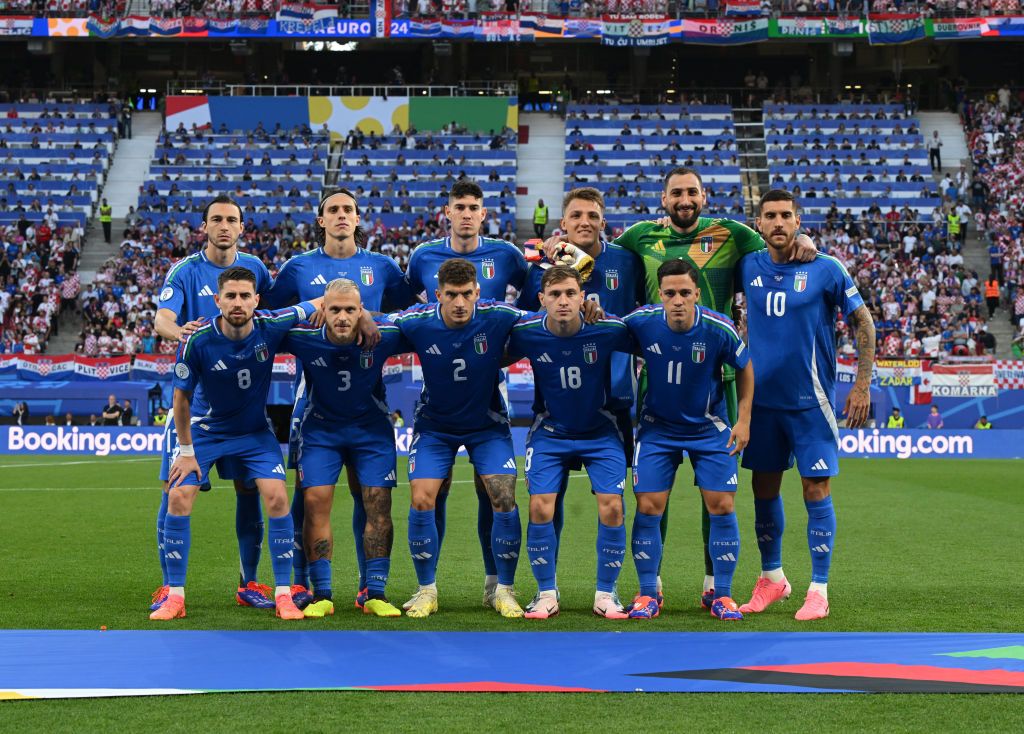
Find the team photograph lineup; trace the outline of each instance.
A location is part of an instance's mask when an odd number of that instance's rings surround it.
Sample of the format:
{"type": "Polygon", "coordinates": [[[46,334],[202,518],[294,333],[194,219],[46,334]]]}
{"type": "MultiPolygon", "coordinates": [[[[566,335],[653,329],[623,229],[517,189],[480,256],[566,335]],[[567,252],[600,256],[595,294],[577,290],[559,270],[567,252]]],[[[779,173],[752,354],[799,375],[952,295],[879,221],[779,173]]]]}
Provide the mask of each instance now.
{"type": "MultiPolygon", "coordinates": [[[[450,235],[414,248],[405,273],[391,257],[364,249],[357,195],[343,188],[325,190],[316,211],[317,247],[289,258],[274,278],[262,261],[237,247],[244,228],[242,208],[227,194],[213,198],[202,213],[205,248],[173,264],[160,291],[155,330],[179,344],[173,371],[173,407],[166,425],[156,529],[161,579],[148,612],[154,622],[185,618],[193,511],[203,505],[212,470],[235,485],[239,575],[232,604],[272,610],[284,621],[331,616],[340,598],[373,616],[423,618],[444,612],[445,590],[437,585],[450,495],[457,455],[463,447],[472,466],[483,577],[482,604],[505,618],[548,619],[565,611],[558,588],[559,562],[595,568],[592,615],[615,620],[658,618],[664,608],[702,606],[712,619],[741,622],[795,593],[783,567],[783,475],[795,465],[803,493],[810,581],[788,613],[803,622],[829,617],[829,572],[838,531],[831,479],[839,475],[839,423],[853,429],[867,424],[876,339],[873,319],[846,267],[800,232],[800,201],[782,188],[765,192],[757,203],[755,227],[702,215],[708,198],[699,172],[682,166],[667,173],[660,196],[665,218],[636,223],[612,241],[605,240],[605,201],[597,188],[576,188],[565,194],[559,233],[526,249],[481,235],[488,213],[480,186],[464,179],[453,184],[444,210],[450,235]],[[408,552],[418,584],[409,597],[388,585],[395,548],[394,514],[407,511],[391,497],[399,481],[395,433],[383,380],[384,363],[399,354],[415,354],[423,374],[408,453],[408,552]],[[559,554],[563,526],[595,520],[566,517],[570,473],[582,469],[597,503],[597,542],[589,559],[559,554]],[[502,368],[527,359],[534,373],[534,401],[520,484],[502,368]],[[298,369],[287,456],[283,455],[265,410],[276,354],[294,354],[298,369]],[[836,323],[841,318],[854,340],[858,366],[845,405],[836,405],[836,323]],[[333,520],[350,510],[334,495],[345,468],[356,560],[334,558],[333,520]],[[700,506],[704,580],[698,591],[700,559],[665,555],[672,534],[697,533],[696,505],[700,506]],[[692,569],[693,589],[663,588],[662,563],[692,569]],[[761,575],[733,581],[739,557],[756,547],[761,575]],[[669,500],[676,477],[692,471],[699,498],[669,500]],[[632,561],[640,588],[620,589],[619,574],[632,561]],[[738,504],[753,505],[754,528],[741,528],[735,512],[738,504]],[[258,571],[264,549],[270,558],[274,584],[262,584],[258,571]],[[624,495],[632,487],[637,509],[627,518],[624,495]],[[535,584],[516,574],[526,560],[535,584]]],[[[790,556],[787,568],[808,563],[790,556]]]]}

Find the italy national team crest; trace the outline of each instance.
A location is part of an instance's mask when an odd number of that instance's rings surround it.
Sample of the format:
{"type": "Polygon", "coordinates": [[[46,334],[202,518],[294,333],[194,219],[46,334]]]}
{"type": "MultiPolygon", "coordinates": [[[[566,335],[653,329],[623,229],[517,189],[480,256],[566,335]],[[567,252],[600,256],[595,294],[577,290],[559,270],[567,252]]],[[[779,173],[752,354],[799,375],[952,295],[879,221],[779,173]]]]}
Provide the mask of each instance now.
{"type": "Polygon", "coordinates": [[[699,246],[701,253],[707,254],[712,252],[714,248],[714,236],[702,236],[699,240],[699,246]]]}
{"type": "Polygon", "coordinates": [[[588,343],[583,346],[583,350],[584,360],[586,364],[595,364],[598,358],[598,353],[596,343],[588,343]]]}
{"type": "Polygon", "coordinates": [[[800,271],[795,274],[794,285],[794,290],[797,292],[801,292],[805,291],[807,287],[808,273],[804,271],[800,271]]]}
{"type": "Polygon", "coordinates": [[[608,290],[617,290],[619,287],[619,270],[607,270],[605,273],[605,285],[608,290]]]}
{"type": "Polygon", "coordinates": [[[693,362],[699,364],[704,362],[706,357],[706,343],[697,342],[692,345],[691,356],[693,362]]]}
{"type": "Polygon", "coordinates": [[[482,355],[486,354],[488,348],[487,335],[484,333],[480,333],[475,336],[473,341],[474,343],[474,350],[478,355],[482,355]]]}
{"type": "Polygon", "coordinates": [[[360,267],[360,279],[363,286],[372,286],[374,282],[374,272],[372,267],[360,267]]]}
{"type": "Polygon", "coordinates": [[[255,355],[258,362],[264,362],[268,360],[269,356],[269,351],[266,345],[261,343],[256,346],[255,351],[255,355]]]}
{"type": "Polygon", "coordinates": [[[495,261],[492,259],[486,259],[481,262],[481,266],[482,278],[490,280],[495,276],[495,261]]]}
{"type": "Polygon", "coordinates": [[[364,352],[366,351],[360,353],[360,365],[361,369],[368,369],[372,367],[373,363],[373,352],[364,352]]]}

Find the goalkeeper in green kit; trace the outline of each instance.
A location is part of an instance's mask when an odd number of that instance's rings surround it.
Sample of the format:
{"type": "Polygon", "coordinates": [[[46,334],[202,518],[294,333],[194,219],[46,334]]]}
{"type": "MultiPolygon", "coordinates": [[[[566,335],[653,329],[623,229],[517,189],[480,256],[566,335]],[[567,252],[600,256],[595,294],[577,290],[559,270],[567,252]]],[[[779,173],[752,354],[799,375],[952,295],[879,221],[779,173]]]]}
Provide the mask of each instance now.
{"type": "MultiPolygon", "coordinates": [[[[732,220],[700,216],[707,200],[700,175],[692,169],[679,166],[666,175],[661,201],[668,220],[638,222],[617,238],[614,243],[639,255],[644,270],[645,296],[647,304],[660,304],[657,270],[665,260],[681,259],[692,264],[699,272],[700,305],[722,313],[732,314],[737,323],[741,323],[740,315],[733,312],[734,280],[739,261],[747,254],[767,248],[760,234],[743,224],[732,220]]],[[[707,547],[710,525],[708,513],[701,500],[705,571],[701,605],[708,609],[714,599],[712,562],[707,547]]],[[[724,378],[729,419],[734,424],[737,418],[735,375],[727,366],[724,378]]],[[[813,260],[817,251],[808,236],[799,235],[796,259],[803,261],[813,260]]],[[[661,525],[663,543],[666,535],[668,515],[667,506],[661,525]]],[[[658,576],[658,602],[663,603],[662,580],[658,576]]],[[[643,378],[639,389],[645,389],[643,378]]],[[[546,251],[552,240],[545,244],[546,251]]]]}

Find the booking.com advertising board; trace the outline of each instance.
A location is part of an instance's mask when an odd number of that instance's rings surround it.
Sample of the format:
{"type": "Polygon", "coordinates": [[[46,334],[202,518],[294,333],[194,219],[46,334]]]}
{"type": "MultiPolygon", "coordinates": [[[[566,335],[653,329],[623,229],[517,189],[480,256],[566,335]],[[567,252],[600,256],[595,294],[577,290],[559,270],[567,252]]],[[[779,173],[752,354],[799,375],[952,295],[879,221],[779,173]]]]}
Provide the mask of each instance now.
{"type": "MultiPolygon", "coordinates": [[[[1024,430],[981,430],[949,431],[857,429],[853,430],[841,429],[839,443],[841,456],[852,458],[886,458],[909,459],[936,458],[1016,459],[1024,457],[1024,430]]],[[[18,455],[159,455],[162,450],[164,437],[162,428],[2,426],[0,430],[0,453],[18,455]]],[[[412,438],[412,428],[396,431],[396,447],[399,454],[406,455],[412,438]]],[[[512,431],[516,454],[522,457],[525,453],[526,428],[514,427],[512,431]]]]}

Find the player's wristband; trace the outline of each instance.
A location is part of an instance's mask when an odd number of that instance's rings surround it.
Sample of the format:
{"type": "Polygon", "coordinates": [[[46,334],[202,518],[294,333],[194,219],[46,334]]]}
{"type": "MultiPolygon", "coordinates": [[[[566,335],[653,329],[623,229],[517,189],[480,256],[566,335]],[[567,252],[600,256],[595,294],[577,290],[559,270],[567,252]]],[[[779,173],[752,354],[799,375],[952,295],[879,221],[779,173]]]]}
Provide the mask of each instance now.
{"type": "Polygon", "coordinates": [[[179,455],[187,457],[194,457],[195,455],[194,445],[190,444],[179,444],[178,447],[179,451],[179,455]]]}

